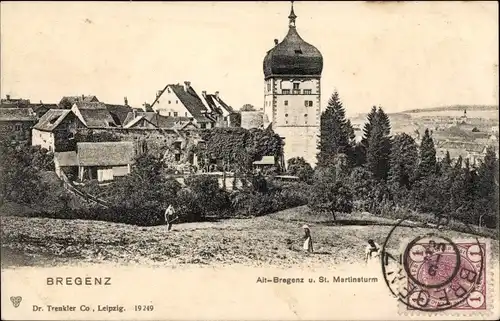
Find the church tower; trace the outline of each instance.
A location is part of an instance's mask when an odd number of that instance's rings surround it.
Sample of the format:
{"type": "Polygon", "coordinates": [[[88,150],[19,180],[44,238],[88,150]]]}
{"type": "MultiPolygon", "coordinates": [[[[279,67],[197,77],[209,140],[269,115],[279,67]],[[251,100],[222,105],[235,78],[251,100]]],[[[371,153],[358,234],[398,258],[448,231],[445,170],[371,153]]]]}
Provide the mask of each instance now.
{"type": "Polygon", "coordinates": [[[317,147],[320,124],[321,109],[320,105],[321,97],[320,83],[323,66],[323,59],[319,50],[312,45],[304,41],[299,35],[296,28],[296,17],[292,3],[289,18],[288,33],[282,41],[275,40],[275,46],[267,52],[263,62],[264,78],[264,112],[265,126],[269,126],[284,139],[284,155],[286,163],[292,157],[304,157],[307,162],[315,167],[316,161],[317,147]]]}

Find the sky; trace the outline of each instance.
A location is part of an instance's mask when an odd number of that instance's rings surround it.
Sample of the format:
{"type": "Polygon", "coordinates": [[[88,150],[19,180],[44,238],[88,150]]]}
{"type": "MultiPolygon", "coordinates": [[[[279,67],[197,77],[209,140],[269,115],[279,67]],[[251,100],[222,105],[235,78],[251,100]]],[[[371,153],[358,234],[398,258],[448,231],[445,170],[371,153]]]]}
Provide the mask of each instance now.
{"type": "MultiPolygon", "coordinates": [[[[0,3],[1,69],[0,94],[56,104],[64,95],[92,94],[107,103],[122,103],[126,95],[130,105],[139,107],[145,102],[152,103],[157,92],[168,84],[189,81],[198,93],[219,91],[222,98],[237,110],[246,102],[261,108],[263,104],[264,78],[262,65],[265,54],[274,44],[274,38],[282,40],[288,31],[289,2],[89,2],[2,2],[0,3]]],[[[329,2],[299,1],[294,3],[297,29],[302,38],[320,49],[324,59],[322,78],[322,109],[334,90],[338,91],[348,115],[367,112],[374,105],[380,105],[388,112],[455,104],[498,104],[498,2],[329,2]]]]}

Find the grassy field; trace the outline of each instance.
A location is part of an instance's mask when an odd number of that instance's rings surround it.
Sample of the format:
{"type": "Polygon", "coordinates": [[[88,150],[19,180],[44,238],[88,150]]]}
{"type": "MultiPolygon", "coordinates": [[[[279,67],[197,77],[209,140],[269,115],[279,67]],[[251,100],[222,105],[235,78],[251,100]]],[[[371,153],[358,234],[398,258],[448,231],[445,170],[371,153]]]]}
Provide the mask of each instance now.
{"type": "MultiPolygon", "coordinates": [[[[339,222],[334,223],[331,217],[310,213],[305,206],[272,214],[264,217],[248,219],[232,219],[215,222],[188,223],[175,225],[172,231],[168,232],[165,226],[146,227],[94,221],[68,220],[6,216],[1,216],[2,267],[29,266],[45,266],[65,264],[96,263],[139,264],[149,266],[173,266],[181,264],[205,264],[222,266],[232,264],[242,264],[250,266],[325,266],[337,264],[362,262],[367,239],[371,238],[382,244],[396,221],[372,216],[368,213],[357,213],[345,218],[341,217],[339,222]],[[306,254],[301,251],[303,233],[301,226],[306,222],[311,228],[316,254],[306,254]]],[[[389,251],[398,252],[400,240],[414,237],[433,231],[427,228],[397,227],[388,245],[389,251]]],[[[438,231],[443,235],[453,239],[462,238],[471,238],[475,236],[451,231],[438,231]]],[[[493,252],[498,259],[498,241],[491,241],[493,252]]]]}

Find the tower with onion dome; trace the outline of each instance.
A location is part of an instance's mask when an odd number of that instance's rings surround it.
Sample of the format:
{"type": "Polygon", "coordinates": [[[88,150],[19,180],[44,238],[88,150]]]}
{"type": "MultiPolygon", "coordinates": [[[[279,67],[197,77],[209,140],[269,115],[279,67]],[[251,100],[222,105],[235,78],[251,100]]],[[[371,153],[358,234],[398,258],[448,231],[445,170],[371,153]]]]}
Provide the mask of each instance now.
{"type": "Polygon", "coordinates": [[[316,163],[317,145],[319,132],[321,109],[320,104],[321,92],[320,88],[323,65],[323,57],[317,48],[303,40],[298,33],[296,26],[296,17],[292,2],[289,18],[288,33],[282,41],[275,40],[275,45],[267,53],[263,61],[264,81],[264,118],[266,122],[265,126],[269,126],[284,139],[284,155],[286,163],[292,157],[304,157],[313,167],[316,163]]]}

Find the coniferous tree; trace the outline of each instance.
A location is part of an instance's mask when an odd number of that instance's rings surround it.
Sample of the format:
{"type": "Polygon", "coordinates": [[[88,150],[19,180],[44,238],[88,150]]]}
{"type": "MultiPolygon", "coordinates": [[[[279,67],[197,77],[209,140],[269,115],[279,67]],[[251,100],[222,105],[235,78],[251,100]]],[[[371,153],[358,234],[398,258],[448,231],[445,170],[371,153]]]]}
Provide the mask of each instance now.
{"type": "Polygon", "coordinates": [[[418,151],[417,146],[413,138],[406,133],[402,133],[395,136],[392,142],[392,145],[390,157],[389,181],[393,184],[395,188],[399,188],[403,187],[410,188],[411,182],[414,176],[418,161],[418,151]]]}
{"type": "Polygon", "coordinates": [[[389,169],[389,158],[391,150],[391,139],[389,135],[390,131],[390,122],[388,118],[381,108],[380,108],[373,117],[369,128],[366,152],[366,166],[373,173],[374,178],[384,180],[386,180],[389,169]]]}
{"type": "Polygon", "coordinates": [[[420,160],[418,168],[418,177],[424,177],[436,173],[436,151],[433,140],[430,133],[428,129],[426,129],[420,145],[420,160]]]}
{"type": "Polygon", "coordinates": [[[341,154],[350,154],[352,148],[351,143],[351,135],[353,132],[352,125],[346,120],[344,107],[336,90],[331,97],[325,110],[321,116],[320,133],[318,147],[319,151],[318,156],[318,166],[329,166],[333,164],[336,155],[341,154]]]}
{"type": "Polygon", "coordinates": [[[478,178],[477,187],[479,200],[477,202],[478,206],[478,210],[484,214],[483,220],[486,225],[493,227],[496,225],[498,209],[498,193],[499,189],[498,180],[499,176],[498,165],[498,160],[494,150],[492,147],[488,147],[486,154],[478,169],[478,178]]]}
{"type": "Polygon", "coordinates": [[[363,129],[363,137],[361,142],[367,149],[368,145],[368,141],[373,125],[373,123],[377,114],[377,110],[376,106],[373,106],[370,112],[367,116],[367,121],[364,126],[363,129]]]}

